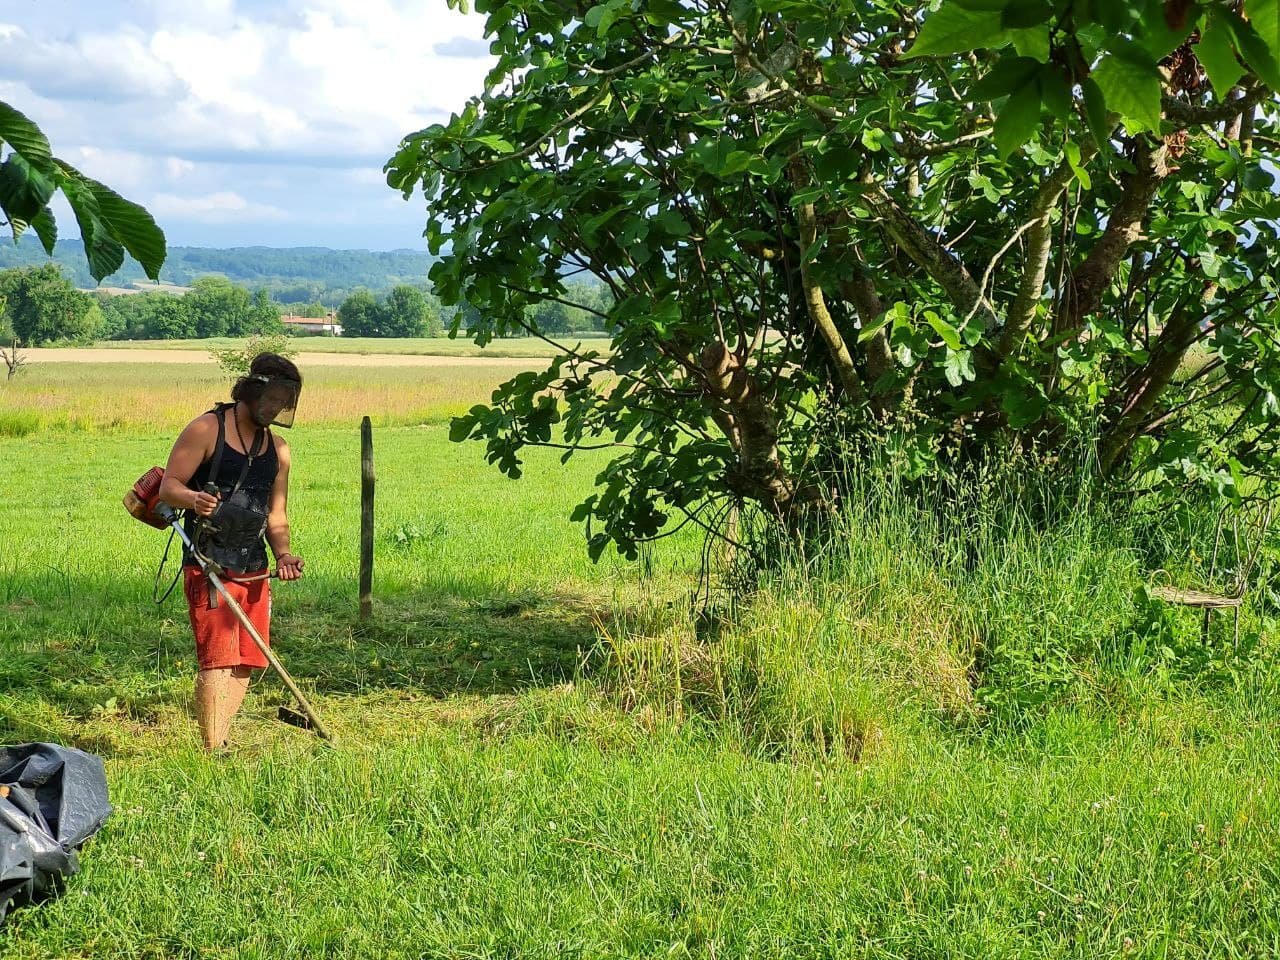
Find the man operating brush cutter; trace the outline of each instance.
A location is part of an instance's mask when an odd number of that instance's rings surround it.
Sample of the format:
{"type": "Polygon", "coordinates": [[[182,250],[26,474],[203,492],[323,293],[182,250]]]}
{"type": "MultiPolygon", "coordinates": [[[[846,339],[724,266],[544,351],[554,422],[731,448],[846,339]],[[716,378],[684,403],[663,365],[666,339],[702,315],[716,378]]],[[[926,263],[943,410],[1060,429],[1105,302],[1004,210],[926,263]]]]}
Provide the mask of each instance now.
{"type": "Polygon", "coordinates": [[[199,670],[195,688],[198,720],[204,748],[211,751],[227,745],[231,722],[244,700],[253,670],[268,667],[268,657],[251,636],[255,630],[266,646],[270,635],[271,596],[266,547],[271,546],[280,580],[297,580],[303,575],[304,560],[291,552],[287,502],[290,456],[288,444],[270,428],[292,426],[303,378],[293,362],[276,354],[260,354],[233,387],[231,403],[219,404],[190,423],[177,438],[164,472],[158,499],[175,508],[186,510],[183,565],[186,597],[196,645],[199,670]],[[244,624],[233,607],[238,605],[249,622],[244,624]]]}

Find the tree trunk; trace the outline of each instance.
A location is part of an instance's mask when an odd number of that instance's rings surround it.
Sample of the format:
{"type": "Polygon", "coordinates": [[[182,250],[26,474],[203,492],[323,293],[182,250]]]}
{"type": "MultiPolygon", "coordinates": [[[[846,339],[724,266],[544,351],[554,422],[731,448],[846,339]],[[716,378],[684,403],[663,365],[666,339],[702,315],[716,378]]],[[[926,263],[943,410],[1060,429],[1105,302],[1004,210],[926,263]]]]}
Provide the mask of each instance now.
{"type": "Polygon", "coordinates": [[[1133,443],[1161,395],[1175,375],[1187,350],[1197,340],[1199,311],[1178,310],[1174,313],[1153,345],[1148,362],[1129,378],[1117,420],[1105,434],[1099,452],[1103,475],[1111,475],[1124,461],[1133,443]]]}

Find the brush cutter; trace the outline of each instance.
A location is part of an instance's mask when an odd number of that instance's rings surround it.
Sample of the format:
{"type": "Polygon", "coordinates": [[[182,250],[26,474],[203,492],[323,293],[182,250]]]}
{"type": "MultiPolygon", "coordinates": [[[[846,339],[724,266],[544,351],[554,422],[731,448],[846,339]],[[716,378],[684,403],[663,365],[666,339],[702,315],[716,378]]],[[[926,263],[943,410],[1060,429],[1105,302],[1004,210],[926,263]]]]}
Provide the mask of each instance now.
{"type": "MultiPolygon", "coordinates": [[[[183,528],[177,512],[167,504],[157,501],[149,509],[168,524],[185,545],[208,579],[290,692],[296,699],[302,710],[301,714],[284,705],[279,708],[278,719],[304,729],[311,729],[325,741],[332,742],[333,737],[307,699],[283,665],[255,628],[247,615],[227,590],[221,578],[224,573],[222,569],[202,555],[183,528]]],[[[278,576],[272,572],[271,577],[278,576]]]]}

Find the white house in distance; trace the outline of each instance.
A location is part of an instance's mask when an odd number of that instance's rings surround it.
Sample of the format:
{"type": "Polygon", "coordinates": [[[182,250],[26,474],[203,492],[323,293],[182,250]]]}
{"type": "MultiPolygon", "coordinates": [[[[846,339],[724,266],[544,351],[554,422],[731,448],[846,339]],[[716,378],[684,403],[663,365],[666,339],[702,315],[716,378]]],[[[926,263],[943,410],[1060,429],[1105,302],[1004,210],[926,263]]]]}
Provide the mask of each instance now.
{"type": "Polygon", "coordinates": [[[335,314],[330,314],[325,317],[319,318],[312,318],[293,315],[282,315],[280,319],[288,331],[296,333],[341,336],[343,327],[337,322],[335,314]]]}

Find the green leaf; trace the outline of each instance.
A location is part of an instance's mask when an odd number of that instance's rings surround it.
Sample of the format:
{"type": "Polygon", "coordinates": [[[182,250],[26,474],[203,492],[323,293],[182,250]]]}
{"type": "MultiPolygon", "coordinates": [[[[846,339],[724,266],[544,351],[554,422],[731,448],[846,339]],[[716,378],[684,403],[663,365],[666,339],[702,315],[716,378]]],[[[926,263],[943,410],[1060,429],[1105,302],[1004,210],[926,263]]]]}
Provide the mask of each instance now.
{"type": "MultiPolygon", "coordinates": [[[[455,417],[450,421],[449,438],[451,442],[462,442],[469,438],[479,418],[478,418],[473,407],[473,413],[463,416],[455,417]]],[[[487,408],[481,408],[482,412],[487,412],[487,408]]]]}
{"type": "Polygon", "coordinates": [[[696,164],[709,173],[718,176],[728,162],[728,158],[734,150],[734,144],[731,138],[727,137],[722,138],[718,137],[714,139],[708,138],[698,140],[689,151],[690,156],[696,164]]]}
{"type": "Polygon", "coordinates": [[[486,134],[475,137],[474,140],[501,154],[507,154],[515,152],[515,148],[510,141],[498,135],[492,134],[486,134]]]}
{"type": "Polygon", "coordinates": [[[46,167],[53,161],[49,142],[38,126],[23,114],[4,102],[0,102],[0,140],[7,143],[29,163],[39,167],[46,167]]]}
{"type": "Polygon", "coordinates": [[[82,241],[91,274],[97,282],[119,269],[124,260],[124,247],[113,238],[102,219],[97,200],[90,186],[81,178],[68,174],[62,178],[62,190],[71,207],[80,228],[82,241]]]}
{"type": "Polygon", "coordinates": [[[1019,385],[1011,384],[1001,395],[1001,406],[1006,414],[1010,426],[1014,429],[1023,429],[1039,420],[1047,406],[1047,400],[1037,391],[1028,392],[1019,385]]]}
{"type": "Polygon", "coordinates": [[[892,135],[879,127],[868,126],[863,128],[860,137],[861,143],[868,151],[875,153],[884,150],[891,150],[894,145],[892,135]]]}
{"type": "Polygon", "coordinates": [[[958,351],[962,349],[962,342],[959,334],[955,327],[943,319],[934,311],[926,310],[923,315],[930,325],[941,337],[946,345],[953,351],[958,351]]]}
{"type": "Polygon", "coordinates": [[[22,155],[15,152],[0,167],[0,204],[10,224],[15,241],[47,205],[54,192],[54,183],[24,159],[22,155]]]}
{"type": "Polygon", "coordinates": [[[1272,48],[1258,33],[1252,24],[1246,22],[1236,14],[1226,11],[1221,16],[1232,34],[1240,54],[1251,69],[1273,90],[1280,90],[1280,62],[1272,48]]]}
{"type": "Polygon", "coordinates": [[[1246,190],[1260,190],[1268,193],[1272,192],[1275,185],[1275,178],[1265,167],[1258,163],[1248,163],[1241,168],[1240,181],[1246,190]]]}
{"type": "Polygon", "coordinates": [[[730,176],[747,171],[755,155],[749,152],[740,150],[733,150],[725,157],[723,166],[718,170],[721,176],[730,176]]]}
{"type": "Polygon", "coordinates": [[[972,381],[976,379],[976,372],[974,368],[972,352],[968,350],[955,351],[949,349],[944,365],[944,375],[952,387],[958,387],[966,381],[972,381]]]}
{"type": "Polygon", "coordinates": [[[595,29],[598,37],[603,37],[623,12],[623,4],[616,0],[610,0],[608,2],[594,6],[586,13],[583,22],[587,27],[595,29]]]}
{"type": "Polygon", "coordinates": [[[47,255],[53,255],[57,238],[57,229],[55,220],[48,208],[44,208],[31,222],[31,226],[42,243],[47,255]]]}
{"type": "Polygon", "coordinates": [[[1092,136],[1099,145],[1105,144],[1111,137],[1112,129],[1104,96],[1101,90],[1093,79],[1087,78],[1081,83],[1086,117],[1092,136]]]}
{"type": "Polygon", "coordinates": [[[1039,70],[1041,64],[1031,58],[1005,54],[986,75],[981,78],[969,91],[969,96],[975,100],[994,100],[1011,94],[1032,80],[1039,70]]]}
{"type": "Polygon", "coordinates": [[[1280,60],[1280,0],[1246,0],[1244,8],[1250,22],[1261,39],[1268,47],[1275,59],[1280,60]]]}
{"type": "Polygon", "coordinates": [[[1002,10],[1001,17],[1002,26],[1007,29],[1025,29],[1044,24],[1049,20],[1053,12],[1052,6],[1042,0],[1013,0],[1002,10]]]}
{"type": "Polygon", "coordinates": [[[1042,100],[1046,109],[1054,116],[1065,121],[1070,118],[1072,106],[1072,96],[1069,83],[1060,68],[1053,65],[1043,65],[1039,71],[1038,76],[1042,100]]]}
{"type": "Polygon", "coordinates": [[[1143,17],[1141,31],[1136,32],[1137,44],[1154,60],[1158,61],[1184,43],[1194,27],[1197,16],[1196,10],[1189,3],[1187,14],[1179,19],[1175,18],[1176,28],[1171,27],[1162,9],[1164,2],[1148,0],[1150,10],[1154,8],[1153,13],[1143,17]]]}
{"type": "Polygon", "coordinates": [[[1051,50],[1048,27],[1038,26],[1025,29],[1010,30],[1008,33],[1014,48],[1020,55],[1034,59],[1042,63],[1049,63],[1051,56],[1051,50]]]}
{"type": "Polygon", "coordinates": [[[98,215],[111,237],[125,248],[128,252],[143,268],[147,276],[153,280],[158,280],[160,269],[166,257],[166,244],[165,235],[149,212],[139,205],[124,198],[96,180],[84,178],[96,201],[98,208],[98,215]]]}
{"type": "Polygon", "coordinates": [[[1037,84],[1028,83],[1010,96],[1000,110],[995,123],[993,139],[1001,156],[1008,158],[1035,135],[1040,123],[1040,92],[1037,84]]]}
{"type": "Polygon", "coordinates": [[[1091,75],[1105,99],[1106,107],[1118,113],[1130,134],[1145,130],[1159,133],[1161,117],[1161,79],[1154,62],[1149,60],[1145,53],[1130,46],[1120,48],[1104,57],[1091,75]]]}
{"type": "Polygon", "coordinates": [[[857,339],[857,343],[864,343],[869,340],[885,328],[892,318],[890,312],[886,312],[870,323],[863,326],[859,332],[857,339]]]}
{"type": "Polygon", "coordinates": [[[1219,99],[1225,100],[1229,92],[1243,75],[1244,69],[1237,59],[1232,41],[1231,29],[1221,21],[1220,17],[1212,16],[1195,49],[1196,57],[1204,68],[1219,99]]]}
{"type": "Polygon", "coordinates": [[[1079,147],[1075,142],[1067,141],[1064,145],[1064,155],[1076,178],[1080,183],[1083,189],[1087,191],[1091,189],[1091,177],[1081,162],[1081,152],[1079,147]]]}
{"type": "Polygon", "coordinates": [[[1004,36],[999,12],[967,9],[954,0],[948,0],[936,11],[926,18],[915,42],[907,53],[908,57],[951,54],[992,47],[1004,36]]]}

